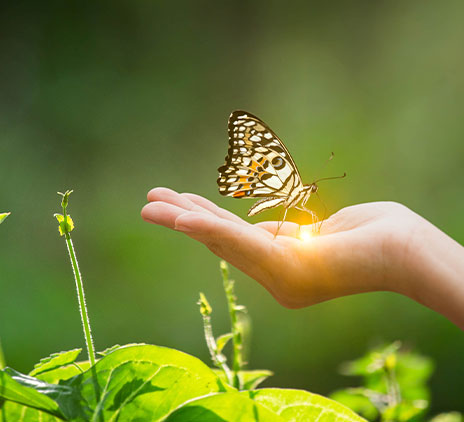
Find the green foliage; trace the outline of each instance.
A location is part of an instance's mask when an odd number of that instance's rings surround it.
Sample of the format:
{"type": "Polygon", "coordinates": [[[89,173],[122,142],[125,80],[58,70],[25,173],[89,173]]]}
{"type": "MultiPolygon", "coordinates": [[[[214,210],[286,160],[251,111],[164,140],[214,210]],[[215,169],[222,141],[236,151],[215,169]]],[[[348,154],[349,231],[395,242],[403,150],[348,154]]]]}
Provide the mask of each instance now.
{"type": "Polygon", "coordinates": [[[239,422],[256,422],[260,421],[273,422],[284,422],[285,420],[276,413],[248,398],[236,392],[226,394],[214,395],[197,399],[185,404],[167,418],[166,422],[224,422],[228,421],[239,422]]]}
{"type": "Polygon", "coordinates": [[[217,348],[218,352],[222,352],[222,351],[229,341],[230,340],[231,340],[233,336],[232,333],[225,333],[227,334],[220,335],[216,340],[217,344],[217,348]]]}
{"type": "Polygon", "coordinates": [[[430,359],[408,350],[402,350],[400,341],[391,344],[375,348],[359,359],[346,363],[340,368],[343,374],[353,376],[361,376],[363,380],[363,387],[345,389],[334,392],[330,397],[349,407],[369,420],[375,420],[379,418],[383,421],[397,421],[402,422],[423,420],[430,401],[430,393],[427,386],[427,382],[433,370],[433,365],[430,359]]]}
{"type": "Polygon", "coordinates": [[[88,313],[85,299],[85,295],[82,277],[80,271],[76,254],[74,248],[70,233],[74,228],[74,224],[71,218],[67,213],[67,209],[69,201],[69,196],[74,190],[66,190],[65,193],[57,192],[62,198],[61,205],[63,214],[54,214],[59,223],[59,231],[61,236],[65,235],[66,244],[75,280],[80,313],[89,361],[93,366],[95,363],[95,355],[93,341],[88,313]]]}
{"type": "MultiPolygon", "coordinates": [[[[40,410],[58,417],[63,417],[63,413],[60,411],[58,403],[49,396],[54,395],[59,396],[60,391],[66,394],[69,392],[67,388],[52,384],[45,383],[35,378],[26,376],[19,373],[10,368],[6,368],[0,372],[0,398],[7,401],[11,401],[29,407],[40,410]]],[[[8,414],[4,414],[6,409],[2,408],[2,416],[7,419],[8,414]]]]}
{"type": "Polygon", "coordinates": [[[429,421],[432,422],[463,422],[464,418],[462,414],[458,412],[450,412],[446,413],[442,413],[437,415],[429,421]]]}
{"type": "Polygon", "coordinates": [[[79,348],[64,352],[53,353],[48,357],[41,359],[39,363],[35,365],[33,370],[28,374],[31,376],[36,376],[42,373],[46,372],[74,363],[80,353],[83,350],[79,348]]]}
{"type": "MultiPolygon", "coordinates": [[[[22,412],[27,412],[27,421],[45,420],[90,421],[140,420],[145,421],[259,421],[296,421],[298,417],[310,418],[317,417],[321,422],[341,419],[356,422],[364,420],[347,408],[329,399],[303,391],[272,389],[246,391],[239,393],[221,381],[217,374],[198,359],[177,350],[151,345],[131,345],[120,347],[106,355],[93,366],[80,373],[77,368],[67,363],[77,355],[73,351],[57,354],[36,364],[36,370],[43,370],[37,377],[27,376],[8,368],[0,372],[0,397],[6,400],[1,408],[2,421],[14,420],[22,412]],[[54,379],[54,384],[39,378],[48,377],[54,379]],[[46,371],[46,365],[53,363],[54,368],[46,371]]],[[[242,377],[250,387],[258,378],[268,375],[263,371],[251,371],[242,377]]]]}
{"type": "Polygon", "coordinates": [[[29,422],[50,421],[124,421],[128,420],[151,421],[218,421],[250,422],[255,421],[280,422],[296,420],[294,415],[315,416],[322,422],[340,418],[355,422],[363,420],[347,408],[328,399],[299,390],[254,390],[258,384],[273,373],[266,370],[245,371],[243,353],[244,336],[247,331],[247,324],[240,320],[237,313],[246,311],[244,307],[237,305],[234,290],[234,282],[229,279],[227,264],[222,260],[221,267],[231,323],[231,331],[215,339],[212,332],[211,321],[212,309],[204,295],[200,294],[199,303],[204,325],[205,336],[213,362],[221,370],[212,370],[195,357],[173,349],[145,344],[116,345],[96,354],[100,359],[96,362],[94,353],[82,282],[76,256],[70,235],[73,225],[67,212],[69,191],[62,195],[63,215],[56,215],[60,225],[60,232],[65,238],[75,277],[82,320],[90,361],[77,363],[81,349],[55,353],[41,360],[27,376],[8,367],[0,371],[0,422],[24,420],[29,422]],[[229,369],[222,351],[230,340],[233,346],[233,372],[229,369]],[[233,387],[248,390],[241,393],[233,387]]]}
{"type": "Polygon", "coordinates": [[[66,215],[66,222],[65,220],[65,216],[61,214],[54,214],[54,215],[57,220],[59,224],[58,229],[61,237],[67,233],[70,233],[74,228],[74,223],[70,215],[66,215]]]}
{"type": "MultiPolygon", "coordinates": [[[[170,348],[144,344],[115,345],[97,353],[98,361],[95,358],[84,296],[83,285],[70,235],[69,217],[66,212],[70,191],[66,191],[62,200],[63,215],[59,218],[61,231],[65,238],[74,272],[89,357],[87,362],[75,362],[82,349],[76,349],[52,354],[40,360],[27,376],[8,367],[0,370],[0,422],[23,421],[30,422],[85,421],[98,422],[102,421],[215,422],[295,422],[316,420],[320,422],[361,422],[366,421],[351,408],[373,420],[380,414],[383,421],[409,421],[421,416],[428,403],[428,392],[425,384],[432,370],[430,360],[409,352],[400,351],[399,343],[376,349],[365,356],[344,366],[344,374],[363,376],[365,387],[339,391],[333,396],[350,407],[327,398],[301,390],[281,389],[255,389],[258,385],[273,373],[267,370],[245,370],[244,345],[249,337],[249,320],[240,318],[246,311],[245,307],[237,305],[233,282],[229,277],[227,264],[222,260],[221,267],[231,326],[230,332],[214,338],[211,323],[212,307],[202,293],[198,302],[203,320],[206,341],[213,363],[219,369],[211,369],[197,358],[170,348]],[[228,342],[232,343],[232,371],[227,365],[227,359],[222,353],[228,342]]],[[[462,422],[460,414],[450,413],[437,416],[430,422],[462,422]]]]}
{"type": "Polygon", "coordinates": [[[0,213],[0,224],[4,222],[3,221],[12,213],[8,212],[6,213],[0,213]]]}
{"type": "MultiPolygon", "coordinates": [[[[273,371],[259,369],[257,370],[243,370],[239,372],[239,376],[242,382],[242,386],[243,390],[251,390],[256,388],[260,384],[268,378],[273,375],[273,371]]],[[[230,382],[223,371],[214,369],[214,371],[222,381],[230,384],[230,382]]]]}
{"type": "Polygon", "coordinates": [[[69,197],[73,190],[66,190],[65,193],[58,192],[59,195],[62,196],[61,206],[64,214],[54,214],[58,221],[59,225],[58,229],[61,237],[62,236],[69,233],[74,229],[74,223],[70,215],[67,214],[67,208],[69,201],[69,197]]]}
{"type": "Polygon", "coordinates": [[[361,422],[365,420],[343,405],[325,397],[300,390],[288,389],[278,389],[272,388],[246,392],[241,393],[248,396],[258,403],[266,407],[280,415],[285,421],[292,422],[306,421],[331,422],[361,422]]]}
{"type": "Polygon", "coordinates": [[[363,388],[358,389],[354,388],[349,389],[341,390],[335,392],[331,394],[331,398],[347,406],[355,411],[359,414],[363,416],[370,421],[373,421],[377,419],[379,415],[379,411],[378,410],[367,396],[364,395],[365,391],[363,388]]]}
{"type": "Polygon", "coordinates": [[[221,261],[220,265],[223,281],[223,285],[227,300],[231,327],[231,331],[214,338],[211,321],[212,308],[203,293],[200,293],[200,298],[198,302],[203,320],[205,338],[211,357],[213,364],[220,369],[215,371],[218,376],[225,382],[234,387],[241,390],[249,390],[254,389],[262,382],[274,373],[268,370],[243,370],[246,362],[244,356],[245,344],[249,341],[250,325],[249,318],[242,318],[246,312],[246,307],[236,304],[236,297],[234,291],[234,281],[229,278],[229,271],[226,261],[221,261]],[[232,372],[227,364],[227,359],[222,352],[224,348],[232,339],[232,352],[233,370],[232,372]]]}
{"type": "Polygon", "coordinates": [[[243,381],[240,377],[240,373],[245,363],[243,352],[244,350],[244,337],[243,339],[244,330],[242,329],[238,315],[238,312],[246,312],[246,307],[237,304],[234,289],[235,282],[229,278],[229,271],[227,263],[223,260],[221,260],[220,264],[223,280],[223,285],[227,300],[229,314],[231,327],[232,343],[233,348],[232,361],[232,370],[233,386],[239,389],[243,389],[243,381]]]}

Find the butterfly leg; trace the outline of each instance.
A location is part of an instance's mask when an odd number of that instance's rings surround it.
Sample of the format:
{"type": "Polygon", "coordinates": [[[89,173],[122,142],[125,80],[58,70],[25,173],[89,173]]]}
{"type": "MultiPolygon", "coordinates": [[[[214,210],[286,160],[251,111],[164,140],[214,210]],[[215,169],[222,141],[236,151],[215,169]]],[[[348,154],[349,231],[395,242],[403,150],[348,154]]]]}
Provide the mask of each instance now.
{"type": "MultiPolygon", "coordinates": [[[[301,207],[296,207],[294,208],[300,211],[306,212],[310,214],[312,219],[312,225],[314,230],[314,228],[316,223],[319,221],[317,215],[311,210],[307,208],[302,204],[301,207]]],[[[317,230],[316,231],[317,233],[317,230]]]]}
{"type": "Polygon", "coordinates": [[[289,208],[284,208],[283,213],[283,218],[279,221],[276,232],[274,236],[274,240],[276,238],[278,233],[286,218],[287,213],[288,209],[289,208]]]}
{"type": "Polygon", "coordinates": [[[321,219],[320,224],[318,229],[319,233],[320,233],[322,226],[323,222],[326,218],[327,217],[328,211],[327,207],[325,203],[321,198],[317,192],[316,193],[316,194],[322,204],[324,208],[324,214],[322,220],[321,219]]]}

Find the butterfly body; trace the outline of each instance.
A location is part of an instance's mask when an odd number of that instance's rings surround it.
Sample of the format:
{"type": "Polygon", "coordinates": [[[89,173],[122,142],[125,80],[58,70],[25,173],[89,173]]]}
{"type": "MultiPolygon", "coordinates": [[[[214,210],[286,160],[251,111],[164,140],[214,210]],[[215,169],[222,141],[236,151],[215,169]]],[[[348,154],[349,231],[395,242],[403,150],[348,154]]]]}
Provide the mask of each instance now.
{"type": "Polygon", "coordinates": [[[283,206],[286,214],[287,210],[293,207],[300,210],[308,212],[315,218],[315,214],[304,206],[312,194],[317,192],[318,187],[315,183],[304,185],[302,181],[297,168],[288,150],[277,136],[261,119],[246,111],[236,110],[230,115],[228,123],[229,145],[228,154],[225,159],[225,164],[218,169],[219,175],[217,182],[219,186],[219,191],[222,195],[237,198],[263,198],[252,206],[248,213],[249,216],[255,215],[265,210],[279,206],[283,206]]]}

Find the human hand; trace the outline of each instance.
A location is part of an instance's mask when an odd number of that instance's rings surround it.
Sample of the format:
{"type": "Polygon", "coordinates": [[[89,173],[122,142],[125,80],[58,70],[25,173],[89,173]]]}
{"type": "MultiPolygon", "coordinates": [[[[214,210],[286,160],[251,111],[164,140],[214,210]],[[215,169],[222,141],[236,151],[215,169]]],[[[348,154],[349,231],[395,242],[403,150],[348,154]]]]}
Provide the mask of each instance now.
{"type": "MultiPolygon", "coordinates": [[[[290,308],[299,308],[341,296],[371,291],[388,290],[404,294],[443,313],[456,322],[464,326],[462,311],[464,302],[464,286],[451,273],[450,282],[461,301],[457,304],[459,311],[449,313],[450,303],[445,290],[438,294],[436,278],[442,276],[440,271],[431,274],[428,268],[430,264],[438,264],[436,257],[437,250],[449,249],[447,255],[455,262],[464,257],[464,249],[431,224],[404,206],[391,202],[379,202],[356,205],[341,210],[323,222],[320,234],[301,241],[300,232],[313,233],[313,227],[285,222],[274,240],[277,222],[249,223],[200,196],[187,193],[180,194],[165,188],[155,188],[148,193],[148,204],[141,210],[144,220],[180,231],[206,245],[210,250],[259,282],[284,306],[290,308]],[[429,252],[424,246],[436,244],[429,252]]],[[[464,276],[464,268],[457,264],[456,275],[464,276]]]]}

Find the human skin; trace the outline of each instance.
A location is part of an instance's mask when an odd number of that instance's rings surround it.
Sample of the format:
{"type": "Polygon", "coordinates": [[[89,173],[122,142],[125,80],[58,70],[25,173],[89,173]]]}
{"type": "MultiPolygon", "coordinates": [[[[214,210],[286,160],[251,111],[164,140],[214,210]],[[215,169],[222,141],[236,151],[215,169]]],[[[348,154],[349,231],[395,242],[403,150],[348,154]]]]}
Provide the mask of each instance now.
{"type": "Polygon", "coordinates": [[[203,197],[189,193],[179,193],[166,188],[155,188],[148,193],[148,203],[142,210],[141,215],[145,221],[177,230],[204,244],[214,253],[253,278],[266,288],[280,304],[288,308],[300,308],[342,296],[373,291],[390,291],[402,294],[442,314],[464,330],[464,247],[459,244],[426,220],[403,205],[393,202],[373,202],[343,208],[323,222],[319,233],[302,240],[301,233],[314,234],[314,227],[288,222],[284,223],[275,238],[276,222],[266,222],[251,224],[232,213],[219,207],[203,197]]]}

